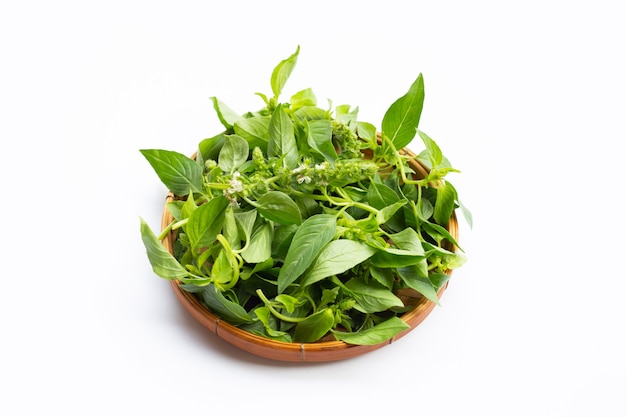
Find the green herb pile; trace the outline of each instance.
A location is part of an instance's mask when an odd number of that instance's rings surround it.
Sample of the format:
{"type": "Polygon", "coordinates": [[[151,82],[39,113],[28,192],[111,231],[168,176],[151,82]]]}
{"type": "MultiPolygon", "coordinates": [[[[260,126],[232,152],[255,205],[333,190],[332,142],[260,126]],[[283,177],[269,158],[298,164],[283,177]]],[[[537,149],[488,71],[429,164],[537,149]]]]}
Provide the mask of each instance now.
{"type": "Polygon", "coordinates": [[[169,150],[149,149],[140,150],[165,186],[177,197],[166,205],[174,219],[158,237],[141,218],[141,234],[153,271],[163,279],[178,280],[183,289],[196,295],[208,308],[227,322],[264,337],[287,342],[312,342],[337,338],[351,344],[376,344],[387,340],[409,327],[399,316],[409,310],[397,295],[399,290],[411,289],[438,304],[437,292],[448,280],[448,273],[462,264],[465,256],[450,249],[459,245],[445,227],[459,206],[470,223],[471,216],[459,201],[455,188],[443,177],[454,171],[436,143],[418,128],[424,97],[424,85],[421,73],[406,94],[390,105],[379,127],[357,120],[357,110],[345,105],[321,109],[311,89],[300,90],[285,103],[278,100],[297,60],[299,49],[276,66],[271,75],[272,97],[258,93],[265,105],[260,110],[239,114],[213,96],[213,105],[225,130],[216,136],[201,141],[193,157],[169,150]],[[418,134],[426,149],[416,157],[402,151],[418,134]],[[417,177],[407,160],[415,157],[429,170],[425,178],[417,177]],[[171,232],[176,233],[174,255],[167,251],[160,241],[171,232]]]}

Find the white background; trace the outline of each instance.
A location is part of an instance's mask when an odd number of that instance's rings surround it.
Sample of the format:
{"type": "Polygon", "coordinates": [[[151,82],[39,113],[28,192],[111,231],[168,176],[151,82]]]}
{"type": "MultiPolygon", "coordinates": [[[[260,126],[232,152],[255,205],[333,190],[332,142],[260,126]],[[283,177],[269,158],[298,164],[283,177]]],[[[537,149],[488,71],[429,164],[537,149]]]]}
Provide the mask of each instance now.
{"type": "Polygon", "coordinates": [[[388,415],[474,416],[626,416],[625,301],[623,190],[623,153],[625,104],[624,21],[617,1],[404,1],[133,1],[77,2],[7,1],[0,6],[0,179],[2,187],[2,287],[0,291],[0,416],[218,415],[218,411],[267,415],[352,415],[379,410],[388,415]],[[166,191],[138,150],[153,147],[192,153],[198,141],[221,131],[208,97],[217,96],[240,113],[262,105],[255,92],[270,93],[269,78],[274,66],[301,45],[300,59],[285,89],[285,96],[311,86],[321,102],[359,106],[361,119],[379,125],[385,110],[423,72],[427,94],[420,127],[436,141],[460,173],[449,177],[475,216],[472,231],[461,221],[461,242],[470,261],[454,274],[441,305],[414,332],[392,345],[354,360],[317,365],[279,364],[234,350],[190,318],[176,301],[168,283],[152,274],[139,234],[139,215],[157,229],[166,191]]]}

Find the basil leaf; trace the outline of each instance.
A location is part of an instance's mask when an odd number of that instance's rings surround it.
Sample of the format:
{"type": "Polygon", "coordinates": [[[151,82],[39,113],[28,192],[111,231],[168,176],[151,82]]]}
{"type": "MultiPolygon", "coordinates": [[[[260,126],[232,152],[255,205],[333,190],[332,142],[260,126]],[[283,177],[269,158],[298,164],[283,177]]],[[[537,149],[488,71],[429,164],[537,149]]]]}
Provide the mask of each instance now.
{"type": "Polygon", "coordinates": [[[372,265],[369,269],[370,276],[374,279],[379,283],[388,289],[392,289],[394,282],[395,278],[395,274],[393,270],[388,268],[379,268],[372,265]]]}
{"type": "Polygon", "coordinates": [[[429,279],[437,291],[439,291],[445,284],[450,279],[450,275],[442,273],[432,273],[430,274],[429,275],[429,279]]]}
{"type": "Polygon", "coordinates": [[[198,149],[204,160],[217,160],[220,151],[225,141],[225,136],[223,132],[213,137],[202,140],[198,145],[198,149]]]}
{"type": "Polygon", "coordinates": [[[377,146],[377,132],[376,127],[372,124],[367,122],[363,122],[359,121],[356,126],[356,132],[359,137],[365,140],[369,144],[370,148],[375,149],[377,146]]]}
{"type": "Polygon", "coordinates": [[[311,88],[307,88],[298,92],[291,97],[290,100],[291,109],[294,111],[304,106],[316,106],[317,103],[316,98],[311,88]]]}
{"type": "Polygon", "coordinates": [[[298,109],[293,112],[293,116],[298,120],[330,120],[331,118],[328,111],[327,111],[315,106],[305,106],[298,109]]]}
{"type": "Polygon", "coordinates": [[[418,215],[420,219],[424,221],[428,221],[428,219],[430,219],[434,212],[434,208],[429,200],[425,199],[421,199],[419,202],[418,211],[418,215]]]}
{"type": "Polygon", "coordinates": [[[398,275],[407,286],[422,294],[429,300],[439,305],[440,303],[437,294],[437,289],[433,284],[428,277],[428,273],[426,260],[422,260],[419,265],[415,265],[403,267],[397,269],[398,275]]]}
{"type": "Polygon", "coordinates": [[[454,204],[456,197],[456,190],[446,182],[442,180],[437,187],[437,197],[434,208],[434,218],[438,225],[446,226],[448,223],[454,209],[454,204]]]}
{"type": "Polygon", "coordinates": [[[457,201],[459,205],[465,220],[470,228],[470,229],[473,228],[473,217],[471,212],[457,197],[457,201]]]}
{"type": "MultiPolygon", "coordinates": [[[[182,213],[182,209],[186,201],[184,202],[179,200],[175,200],[166,203],[167,209],[176,221],[181,220],[182,213]]],[[[192,201],[194,200],[192,199],[188,199],[192,201]]]]}
{"type": "Polygon", "coordinates": [[[270,116],[255,116],[253,117],[241,119],[234,123],[234,132],[245,139],[248,143],[250,148],[258,147],[264,152],[267,150],[269,133],[269,128],[270,116]]]}
{"type": "Polygon", "coordinates": [[[260,263],[265,261],[271,257],[271,249],[273,230],[271,226],[266,223],[257,229],[252,235],[248,247],[240,254],[247,263],[260,263]]]}
{"type": "Polygon", "coordinates": [[[322,157],[321,161],[326,160],[332,163],[337,157],[337,153],[332,143],[332,126],[330,120],[313,120],[304,122],[307,138],[307,143],[311,148],[313,150],[322,157]]]}
{"type": "Polygon", "coordinates": [[[298,322],[295,328],[293,340],[299,342],[316,342],[326,334],[334,325],[334,314],[331,308],[326,308],[309,316],[302,321],[298,322]]]}
{"type": "Polygon", "coordinates": [[[272,243],[272,254],[275,259],[279,261],[283,262],[286,256],[296,231],[300,227],[294,223],[290,225],[280,225],[274,229],[274,237],[272,243]]]}
{"type": "Polygon", "coordinates": [[[212,266],[211,271],[211,279],[215,282],[219,284],[224,284],[228,283],[233,279],[234,273],[233,265],[232,265],[228,256],[224,250],[221,250],[215,260],[212,266]]]}
{"type": "Polygon", "coordinates": [[[422,110],[424,98],[424,84],[422,74],[419,74],[418,78],[413,83],[407,93],[392,104],[384,115],[382,123],[382,133],[391,140],[396,149],[402,149],[411,142],[415,136],[422,110]]]}
{"type": "Polygon", "coordinates": [[[342,123],[347,126],[351,126],[356,123],[358,111],[358,107],[350,111],[351,106],[347,104],[343,104],[345,105],[340,105],[336,106],[335,110],[336,120],[342,123]]]}
{"type": "Polygon", "coordinates": [[[411,328],[408,324],[398,317],[393,317],[389,319],[365,330],[354,332],[347,332],[331,331],[337,339],[349,344],[360,345],[374,345],[388,341],[402,332],[411,328]]]}
{"type": "Polygon", "coordinates": [[[366,197],[369,204],[373,207],[380,210],[388,206],[391,206],[400,200],[400,198],[391,188],[384,184],[375,182],[371,182],[366,197]]]}
{"type": "Polygon", "coordinates": [[[228,135],[224,137],[226,140],[219,154],[218,165],[224,172],[232,173],[247,161],[249,153],[249,146],[247,141],[238,135],[228,135]]]}
{"type": "Polygon", "coordinates": [[[284,166],[288,168],[295,168],[298,158],[298,151],[294,131],[293,123],[287,114],[283,106],[278,106],[274,111],[271,117],[269,125],[269,141],[267,151],[269,157],[282,157],[284,166]]]}
{"type": "Polygon", "coordinates": [[[252,210],[236,212],[234,213],[236,221],[239,226],[239,230],[243,240],[247,242],[249,241],[253,232],[253,228],[257,217],[257,213],[256,209],[252,209],[252,210]]]}
{"type": "Polygon", "coordinates": [[[300,286],[303,287],[314,283],[328,277],[342,273],[370,258],[377,250],[363,243],[346,239],[340,239],[331,242],[323,248],[314,264],[304,277],[300,286]]]}
{"type": "Polygon", "coordinates": [[[170,280],[182,279],[189,276],[189,272],[174,258],[158,239],[144,220],[140,217],[140,228],[142,240],[146,249],[147,255],[150,263],[155,274],[162,278],[170,280]]]}
{"type": "Polygon", "coordinates": [[[444,158],[442,152],[438,145],[427,135],[423,132],[419,130],[416,130],[424,143],[429,160],[430,164],[430,169],[435,169],[443,164],[444,158]]]}
{"type": "Polygon", "coordinates": [[[371,257],[371,262],[373,266],[380,268],[393,268],[411,266],[423,260],[423,257],[416,257],[409,252],[394,248],[382,248],[371,257]]]}
{"type": "Polygon", "coordinates": [[[404,305],[400,299],[391,291],[383,286],[374,281],[366,282],[364,278],[360,277],[351,279],[345,283],[345,287],[350,290],[350,295],[355,299],[356,303],[354,306],[355,309],[363,313],[374,313],[384,311],[394,307],[403,307],[404,305]]]}
{"type": "Polygon", "coordinates": [[[286,332],[278,330],[272,326],[277,327],[276,320],[270,312],[268,308],[263,306],[258,308],[254,310],[254,314],[256,315],[259,320],[263,324],[267,337],[285,342],[291,342],[292,340],[290,335],[286,332]]]}
{"type": "Polygon", "coordinates": [[[392,211],[394,208],[386,209],[384,208],[391,206],[395,208],[395,204],[401,200],[397,193],[387,185],[376,182],[371,182],[366,195],[367,201],[369,205],[379,210],[386,210],[381,214],[377,215],[377,220],[380,225],[380,220],[385,220],[384,223],[391,229],[395,231],[400,230],[405,227],[405,223],[402,211],[396,211],[388,219],[387,212],[392,211]]]}
{"type": "Polygon", "coordinates": [[[231,109],[225,104],[215,97],[211,97],[215,111],[216,111],[218,118],[222,124],[227,130],[231,131],[235,122],[242,118],[242,117],[231,109]]]}
{"type": "Polygon", "coordinates": [[[438,242],[441,242],[444,238],[461,250],[463,250],[458,243],[450,233],[447,229],[437,224],[428,222],[421,223],[421,228],[438,242]]]}
{"type": "Polygon", "coordinates": [[[366,122],[358,121],[356,127],[356,131],[359,137],[365,140],[370,143],[376,141],[377,132],[376,128],[373,124],[366,122]]]}
{"type": "Polygon", "coordinates": [[[405,198],[389,206],[384,207],[377,213],[376,218],[378,225],[383,224],[389,221],[399,209],[403,207],[408,201],[405,198]]]}
{"type": "Polygon", "coordinates": [[[295,308],[301,306],[303,302],[292,296],[285,294],[279,294],[275,297],[275,301],[282,304],[281,308],[285,308],[289,314],[295,312],[295,308]]]}
{"type": "Polygon", "coordinates": [[[319,214],[306,219],[297,229],[289,247],[283,266],[280,271],[278,278],[278,292],[281,293],[301,275],[312,263],[322,248],[328,244],[334,237],[336,228],[336,220],[335,216],[327,214],[319,214]]]}
{"type": "Polygon", "coordinates": [[[237,223],[232,206],[228,206],[225,212],[223,228],[222,233],[232,249],[236,250],[240,249],[241,245],[241,241],[237,223]]]}
{"type": "Polygon", "coordinates": [[[173,151],[154,149],[145,149],[140,151],[149,162],[164,185],[175,194],[179,196],[183,196],[188,195],[190,191],[195,192],[200,192],[202,188],[202,167],[198,166],[194,160],[180,153],[173,151]]]}
{"type": "Polygon", "coordinates": [[[421,240],[419,236],[415,230],[411,228],[406,228],[400,232],[393,234],[389,235],[389,237],[394,244],[400,249],[405,252],[409,255],[414,256],[423,256],[425,255],[421,240]]]}
{"type": "Polygon", "coordinates": [[[302,217],[299,209],[296,203],[285,193],[278,191],[269,191],[261,196],[254,204],[260,214],[265,218],[280,224],[300,224],[302,221],[302,217]]]}
{"type": "Polygon", "coordinates": [[[298,55],[300,50],[300,46],[298,46],[294,54],[286,59],[281,61],[274,69],[271,76],[271,88],[275,98],[279,97],[281,93],[283,88],[287,81],[297,61],[298,55]]]}
{"type": "Polygon", "coordinates": [[[223,319],[234,325],[240,325],[246,323],[251,323],[253,320],[252,316],[240,305],[238,303],[228,300],[216,286],[212,284],[208,284],[202,294],[204,301],[209,308],[223,319]]]}
{"type": "Polygon", "coordinates": [[[194,250],[207,247],[211,245],[215,242],[217,235],[223,228],[225,211],[229,203],[228,199],[222,196],[218,196],[201,205],[190,214],[188,222],[184,227],[190,241],[191,245],[194,250]]]}

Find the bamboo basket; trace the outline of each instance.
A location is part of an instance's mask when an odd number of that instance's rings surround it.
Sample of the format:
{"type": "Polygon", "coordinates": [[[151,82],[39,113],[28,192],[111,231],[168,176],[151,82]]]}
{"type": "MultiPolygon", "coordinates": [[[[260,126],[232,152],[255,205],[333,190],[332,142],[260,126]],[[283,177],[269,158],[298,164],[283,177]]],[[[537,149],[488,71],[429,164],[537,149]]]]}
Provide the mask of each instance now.
{"type": "MultiPolygon", "coordinates": [[[[405,306],[414,306],[400,317],[411,327],[385,342],[374,345],[352,345],[337,340],[309,343],[291,342],[280,342],[256,335],[241,329],[225,321],[204,306],[195,295],[182,289],[179,281],[171,281],[172,288],[177,298],[187,312],[196,320],[210,331],[231,345],[257,356],[278,361],[291,362],[325,362],[336,361],[356,357],[379,349],[398,340],[416,328],[434,310],[435,304],[413,290],[404,290],[397,295],[404,302],[405,306]]],[[[174,219],[167,208],[167,203],[176,199],[171,192],[167,197],[165,207],[162,214],[162,231],[174,219]]],[[[414,176],[423,178],[427,173],[427,169],[414,159],[409,161],[409,165],[416,172],[414,176]]],[[[458,223],[454,212],[447,227],[449,233],[458,241],[458,223]]],[[[172,254],[176,237],[175,232],[170,232],[163,240],[164,247],[172,254]]],[[[449,281],[437,292],[440,298],[448,285],[449,281]]],[[[400,153],[411,156],[416,156],[410,150],[404,149],[400,153]]],[[[446,249],[454,251],[454,247],[450,244],[446,249]]]]}

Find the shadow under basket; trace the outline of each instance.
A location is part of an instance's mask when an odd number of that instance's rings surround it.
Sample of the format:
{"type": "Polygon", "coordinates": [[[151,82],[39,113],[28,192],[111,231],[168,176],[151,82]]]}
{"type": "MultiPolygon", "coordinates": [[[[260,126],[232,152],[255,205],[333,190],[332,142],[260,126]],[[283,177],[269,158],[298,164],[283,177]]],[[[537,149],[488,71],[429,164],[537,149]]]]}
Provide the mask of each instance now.
{"type": "MultiPolygon", "coordinates": [[[[261,357],[279,361],[294,362],[325,362],[336,361],[356,357],[381,348],[401,338],[416,328],[432,311],[436,304],[430,301],[414,290],[405,290],[397,294],[406,306],[413,306],[410,310],[399,317],[411,327],[385,342],[374,345],[352,345],[338,340],[308,343],[290,342],[280,342],[256,335],[230,324],[208,309],[198,299],[195,295],[182,289],[179,281],[171,281],[171,285],[177,298],[188,313],[209,330],[228,343],[251,354],[261,357]]],[[[454,212],[447,227],[450,234],[458,241],[458,223],[454,212]]],[[[172,254],[176,236],[175,232],[170,232],[163,240],[164,247],[172,254]]],[[[426,170],[417,160],[409,160],[409,165],[417,173],[417,177],[426,175],[426,170]]],[[[165,204],[162,217],[162,231],[174,219],[165,204]]],[[[448,282],[437,292],[440,298],[447,287],[448,282]]],[[[176,197],[170,193],[167,198],[167,202],[173,201],[176,197]]],[[[401,152],[414,157],[412,152],[405,149],[401,152]]],[[[456,250],[452,245],[448,245],[447,250],[456,250]]]]}

